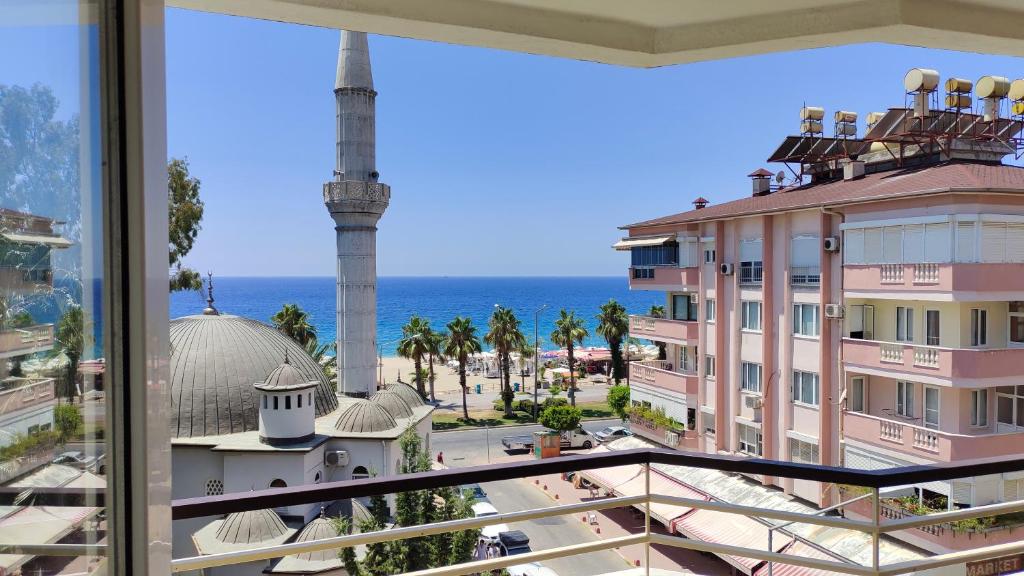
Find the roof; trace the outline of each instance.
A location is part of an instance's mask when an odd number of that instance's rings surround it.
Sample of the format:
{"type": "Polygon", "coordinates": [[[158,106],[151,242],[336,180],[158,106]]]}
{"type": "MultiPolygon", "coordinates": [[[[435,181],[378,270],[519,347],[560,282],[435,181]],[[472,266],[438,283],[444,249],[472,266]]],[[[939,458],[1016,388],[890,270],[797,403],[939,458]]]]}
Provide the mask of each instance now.
{"type": "Polygon", "coordinates": [[[172,437],[213,436],[258,430],[258,414],[257,395],[252,383],[264,381],[276,370],[287,353],[291,367],[278,375],[286,381],[316,382],[315,407],[317,417],[329,414],[337,408],[338,401],[320,365],[298,344],[271,326],[254,320],[226,314],[189,316],[173,320],[170,325],[171,371],[171,404],[170,425],[172,437]]]}
{"type": "MultiPolygon", "coordinates": [[[[18,508],[14,507],[4,508],[4,513],[0,522],[0,540],[7,545],[15,546],[20,544],[33,545],[56,543],[80,527],[87,520],[100,512],[102,508],[94,507],[56,506],[30,506],[18,508]]],[[[0,559],[0,574],[16,573],[15,569],[34,556],[24,554],[1,554],[0,559]]]]}
{"type": "Polygon", "coordinates": [[[394,382],[387,385],[385,389],[397,393],[412,408],[419,406],[425,405],[424,399],[422,398],[417,390],[408,384],[401,382],[394,382]]]}
{"type": "Polygon", "coordinates": [[[265,509],[233,513],[221,520],[215,520],[194,533],[193,538],[197,552],[204,555],[233,551],[252,549],[255,544],[270,545],[282,544],[291,538],[297,530],[286,525],[274,510],[265,509]]]}
{"type": "Polygon", "coordinates": [[[386,389],[377,392],[370,397],[370,401],[378,404],[386,410],[393,418],[408,418],[413,416],[413,410],[405,400],[397,392],[386,389]]]}
{"type": "Polygon", "coordinates": [[[295,367],[291,365],[286,353],[283,363],[273,370],[263,382],[255,384],[256,389],[267,391],[287,391],[298,390],[313,387],[318,384],[317,380],[309,380],[295,367]]]}
{"type": "Polygon", "coordinates": [[[747,176],[751,178],[758,177],[771,177],[775,175],[773,173],[764,168],[759,168],[753,172],[747,175],[747,176]]]}
{"type": "Polygon", "coordinates": [[[684,224],[758,214],[819,207],[835,206],[863,201],[960,191],[998,191],[1024,194],[1024,168],[1014,166],[954,161],[918,168],[877,172],[852,180],[839,180],[794,187],[763,196],[749,197],[627,225],[623,228],[642,230],[647,227],[669,224],[684,224]]]}
{"type": "Polygon", "coordinates": [[[381,405],[364,399],[359,399],[342,412],[335,424],[337,431],[354,433],[367,432],[382,432],[397,427],[398,423],[392,415],[381,405]]]}
{"type": "Polygon", "coordinates": [[[368,46],[367,35],[363,32],[342,31],[339,49],[335,89],[350,88],[358,88],[373,89],[373,81],[368,46]]]}
{"type": "Polygon", "coordinates": [[[60,236],[19,232],[1,232],[0,236],[12,242],[22,244],[32,244],[49,246],[52,248],[67,248],[73,245],[72,242],[60,236]]]}
{"type": "MultiPolygon", "coordinates": [[[[270,569],[269,573],[316,573],[341,568],[343,564],[336,548],[312,552],[305,552],[300,554],[285,556],[270,569]]],[[[295,539],[293,543],[307,542],[337,537],[339,534],[332,522],[324,517],[317,517],[304,527],[295,539]]]]}

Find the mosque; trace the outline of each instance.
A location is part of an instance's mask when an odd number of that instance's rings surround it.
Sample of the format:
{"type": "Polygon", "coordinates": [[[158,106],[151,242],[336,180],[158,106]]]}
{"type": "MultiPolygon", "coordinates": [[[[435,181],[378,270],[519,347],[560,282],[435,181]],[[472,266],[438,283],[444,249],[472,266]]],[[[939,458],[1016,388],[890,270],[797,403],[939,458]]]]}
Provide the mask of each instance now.
{"type": "MultiPolygon", "coordinates": [[[[338,251],[338,377],[336,393],[318,363],[296,342],[264,322],[218,312],[210,284],[206,308],[200,314],[174,319],[170,326],[172,412],[170,417],[174,499],[396,474],[401,464],[400,435],[412,427],[422,438],[429,451],[432,406],[426,404],[415,389],[400,382],[378,389],[375,377],[376,310],[375,225],[389,202],[390,188],[380,183],[374,165],[374,98],[367,40],[365,33],[342,32],[336,87],[338,144],[336,178],[324,185],[324,201],[336,224],[338,251]]],[[[205,555],[337,535],[326,515],[347,507],[343,502],[325,502],[231,514],[217,519],[204,518],[174,523],[173,557],[205,555]]],[[[288,556],[279,560],[220,567],[203,572],[208,575],[301,574],[345,575],[336,551],[288,556]]]]}

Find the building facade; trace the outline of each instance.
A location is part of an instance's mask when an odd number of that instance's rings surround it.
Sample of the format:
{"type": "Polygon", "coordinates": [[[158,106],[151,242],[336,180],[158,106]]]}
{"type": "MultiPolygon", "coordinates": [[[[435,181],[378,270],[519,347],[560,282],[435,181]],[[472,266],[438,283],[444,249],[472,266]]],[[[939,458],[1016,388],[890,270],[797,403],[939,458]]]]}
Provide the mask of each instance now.
{"type": "MultiPolygon", "coordinates": [[[[986,113],[932,108],[938,76],[933,83],[906,89],[916,105],[870,115],[865,137],[846,136],[841,124],[857,115],[836,113],[837,137],[822,136],[819,109],[811,109],[812,129],[787,139],[769,160],[797,166],[799,178],[783,187],[784,176],[762,169],[751,174],[751,195],[715,206],[698,197],[694,210],[625,226],[628,234],[615,248],[631,251],[630,288],[665,292],[665,317],[631,316],[630,336],[664,343],[666,359],[631,365],[631,394],[634,405],[651,406],[687,426],[675,431],[639,424],[633,431],[678,448],[807,463],[877,469],[913,464],[980,461],[1020,456],[1024,449],[1024,390],[1019,375],[1024,356],[1024,169],[1000,162],[1019,151],[1012,137],[1021,131],[1022,116],[1000,116],[1008,92],[977,95],[986,113]]],[[[1019,499],[1024,493],[1024,475],[1005,474],[917,485],[910,490],[922,500],[942,498],[950,508],[1019,499]]],[[[808,481],[760,479],[820,506],[841,500],[838,487],[808,481]]],[[[938,551],[963,548],[948,539],[924,538],[913,543],[938,551]]]]}

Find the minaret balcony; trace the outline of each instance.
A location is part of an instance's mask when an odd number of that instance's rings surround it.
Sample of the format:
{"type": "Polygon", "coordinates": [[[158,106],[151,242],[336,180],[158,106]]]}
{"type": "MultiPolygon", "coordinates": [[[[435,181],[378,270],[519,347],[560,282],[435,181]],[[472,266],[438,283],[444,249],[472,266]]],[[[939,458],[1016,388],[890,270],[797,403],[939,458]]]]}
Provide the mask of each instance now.
{"type": "Polygon", "coordinates": [[[390,201],[390,186],[384,183],[361,181],[346,181],[325,182],[323,189],[324,202],[332,212],[344,212],[351,211],[383,213],[390,201]]]}

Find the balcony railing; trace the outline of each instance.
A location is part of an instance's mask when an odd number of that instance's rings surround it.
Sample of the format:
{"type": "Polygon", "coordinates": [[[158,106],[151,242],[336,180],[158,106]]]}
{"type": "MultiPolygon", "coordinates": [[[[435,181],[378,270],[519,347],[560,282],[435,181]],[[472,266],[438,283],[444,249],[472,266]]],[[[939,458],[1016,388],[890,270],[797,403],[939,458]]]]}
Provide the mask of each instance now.
{"type": "Polygon", "coordinates": [[[51,378],[32,382],[19,386],[0,391],[0,415],[8,414],[43,404],[55,402],[55,381],[51,378]]]}
{"type": "Polygon", "coordinates": [[[975,386],[987,379],[991,380],[992,387],[1006,380],[1017,377],[1024,362],[1024,348],[953,348],[909,343],[868,340],[846,337],[843,341],[844,364],[855,370],[857,366],[894,371],[893,377],[911,378],[914,374],[944,379],[948,385],[956,386],[961,381],[975,386]]]}
{"type": "Polygon", "coordinates": [[[5,330],[0,333],[0,356],[9,356],[13,354],[26,354],[49,349],[54,345],[54,328],[52,324],[44,324],[22,328],[5,330]]]}
{"type": "Polygon", "coordinates": [[[636,379],[637,381],[683,394],[697,394],[697,373],[695,369],[675,368],[671,362],[663,360],[650,360],[646,361],[630,362],[631,377],[636,379]]]}
{"type": "Polygon", "coordinates": [[[895,416],[888,418],[863,413],[846,411],[844,415],[844,433],[847,438],[889,448],[905,453],[940,461],[965,461],[983,458],[1010,457],[1020,453],[1020,447],[1024,441],[1024,432],[975,434],[971,435],[952,433],[921,426],[895,416]]]}
{"type": "Polygon", "coordinates": [[[739,269],[739,283],[751,285],[760,285],[763,281],[763,269],[762,262],[741,262],[739,269]]]}
{"type": "Polygon", "coordinates": [[[657,318],[649,316],[631,315],[630,320],[630,334],[635,337],[656,340],[683,341],[694,340],[698,339],[698,323],[693,320],[682,320],[662,318],[657,318]]]}
{"type": "Polygon", "coordinates": [[[793,286],[816,286],[820,285],[821,277],[820,267],[815,266],[811,267],[795,267],[791,268],[790,281],[793,286]]]}
{"type": "Polygon", "coordinates": [[[879,551],[882,535],[909,529],[1024,510],[1024,500],[903,518],[885,518],[881,512],[880,488],[1023,470],[1024,460],[985,463],[969,466],[917,466],[884,470],[856,470],[659,449],[639,449],[456,469],[178,500],[172,504],[172,517],[177,520],[216,516],[235,512],[299,505],[384,494],[640,464],[644,476],[643,491],[640,495],[607,497],[537,509],[325,538],[172,560],[172,572],[183,572],[354,546],[478,528],[499,523],[527,521],[627,506],[642,510],[644,524],[632,534],[498,558],[492,558],[426,570],[417,575],[454,576],[639,544],[649,552],[651,544],[687,549],[777,564],[791,565],[844,574],[894,575],[1024,553],[1024,540],[975,548],[971,550],[882,564],[879,551]],[[732,504],[721,501],[652,492],[651,471],[652,464],[683,466],[731,472],[865,487],[872,502],[871,518],[864,520],[732,504]],[[661,504],[745,516],[775,527],[771,530],[786,532],[780,524],[793,522],[868,534],[872,553],[866,565],[787,553],[784,547],[764,549],[673,536],[652,532],[652,506],[661,504]]]}

